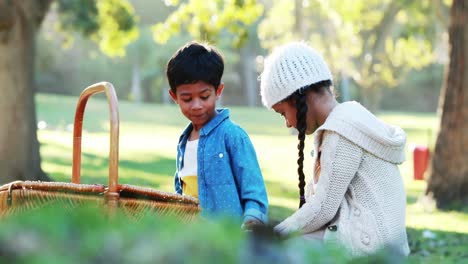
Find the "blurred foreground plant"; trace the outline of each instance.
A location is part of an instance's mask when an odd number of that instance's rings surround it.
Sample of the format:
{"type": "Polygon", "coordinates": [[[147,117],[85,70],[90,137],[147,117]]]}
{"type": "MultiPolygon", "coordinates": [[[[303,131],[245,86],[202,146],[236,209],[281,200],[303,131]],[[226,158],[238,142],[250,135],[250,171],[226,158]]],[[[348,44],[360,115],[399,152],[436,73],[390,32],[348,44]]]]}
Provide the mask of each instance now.
{"type": "Polygon", "coordinates": [[[2,220],[0,227],[0,261],[10,263],[221,263],[311,263],[325,263],[374,262],[383,263],[396,261],[386,254],[351,260],[340,249],[326,246],[319,243],[306,243],[298,239],[282,239],[272,232],[271,226],[263,226],[249,232],[240,230],[239,224],[226,218],[215,221],[199,220],[185,224],[178,219],[169,217],[158,217],[148,214],[137,222],[120,212],[113,217],[109,217],[95,207],[82,207],[71,209],[61,206],[52,206],[8,217],[2,220]]]}

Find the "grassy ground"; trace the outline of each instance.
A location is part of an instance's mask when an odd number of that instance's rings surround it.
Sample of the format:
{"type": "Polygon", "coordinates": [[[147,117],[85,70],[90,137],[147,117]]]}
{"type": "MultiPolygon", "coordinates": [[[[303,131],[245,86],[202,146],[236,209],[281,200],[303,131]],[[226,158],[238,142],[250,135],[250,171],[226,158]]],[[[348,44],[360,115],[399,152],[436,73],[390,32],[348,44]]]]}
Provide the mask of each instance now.
{"type": "MultiPolygon", "coordinates": [[[[384,120],[402,127],[407,132],[408,138],[407,160],[401,167],[407,193],[407,223],[412,253],[408,261],[429,263],[454,262],[468,258],[465,248],[468,243],[468,212],[442,211],[435,209],[431,202],[421,198],[426,186],[425,181],[413,181],[412,176],[412,158],[411,149],[414,145],[423,144],[432,147],[435,141],[438,122],[435,114],[396,113],[386,113],[378,115],[384,120]]],[[[166,191],[173,191],[173,176],[175,165],[176,144],[180,133],[187,123],[176,106],[150,105],[135,105],[122,101],[119,105],[120,115],[120,149],[119,182],[150,187],[166,191]]],[[[270,221],[279,221],[293,212],[298,207],[296,166],[297,150],[297,139],[284,125],[284,120],[278,115],[262,108],[251,109],[240,107],[230,107],[232,119],[247,130],[255,146],[267,187],[270,204],[270,221]]],[[[37,95],[38,121],[43,121],[48,125],[43,129],[39,130],[38,135],[41,145],[42,167],[54,180],[69,182],[71,177],[72,149],[72,126],[77,98],[52,95],[37,95]]],[[[97,95],[89,100],[85,114],[83,140],[82,183],[106,183],[107,179],[109,142],[108,131],[109,124],[108,109],[103,95],[97,95]]],[[[310,153],[313,141],[310,137],[306,143],[306,152],[310,153]]],[[[311,158],[305,165],[305,171],[310,171],[311,158]]]]}

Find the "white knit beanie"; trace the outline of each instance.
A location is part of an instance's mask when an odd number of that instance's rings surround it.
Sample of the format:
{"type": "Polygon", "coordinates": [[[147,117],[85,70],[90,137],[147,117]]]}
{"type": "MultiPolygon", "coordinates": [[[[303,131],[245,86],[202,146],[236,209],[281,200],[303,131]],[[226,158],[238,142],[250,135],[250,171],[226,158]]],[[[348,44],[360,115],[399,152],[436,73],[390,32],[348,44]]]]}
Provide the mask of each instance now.
{"type": "Polygon", "coordinates": [[[275,104],[284,99],[300,88],[323,81],[329,80],[332,81],[332,75],[326,63],[320,54],[316,52],[313,48],[307,45],[303,42],[293,42],[274,49],[271,55],[265,59],[264,68],[263,72],[260,77],[261,78],[260,91],[263,103],[266,107],[271,108],[275,104]]]}

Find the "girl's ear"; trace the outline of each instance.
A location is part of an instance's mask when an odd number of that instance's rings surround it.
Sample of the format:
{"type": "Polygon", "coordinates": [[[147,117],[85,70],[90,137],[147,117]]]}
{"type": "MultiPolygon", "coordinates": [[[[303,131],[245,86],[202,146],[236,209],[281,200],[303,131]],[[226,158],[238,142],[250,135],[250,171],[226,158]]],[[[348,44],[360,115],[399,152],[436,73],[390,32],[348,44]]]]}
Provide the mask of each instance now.
{"type": "Polygon", "coordinates": [[[176,92],[175,94],[171,89],[168,89],[168,91],[172,99],[176,104],[178,103],[177,98],[176,92]]]}
{"type": "Polygon", "coordinates": [[[220,83],[216,91],[216,99],[220,99],[219,98],[221,95],[223,91],[224,87],[224,83],[220,83]]]}

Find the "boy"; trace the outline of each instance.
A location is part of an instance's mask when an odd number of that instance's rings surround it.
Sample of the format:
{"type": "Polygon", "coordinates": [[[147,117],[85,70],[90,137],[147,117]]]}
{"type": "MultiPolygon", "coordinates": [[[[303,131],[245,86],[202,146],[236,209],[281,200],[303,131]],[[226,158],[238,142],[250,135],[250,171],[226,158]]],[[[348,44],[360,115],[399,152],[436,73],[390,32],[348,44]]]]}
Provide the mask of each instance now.
{"type": "Polygon", "coordinates": [[[216,109],[216,102],[222,94],[224,85],[221,81],[224,68],[223,58],[217,50],[207,45],[195,42],[191,42],[177,50],[168,63],[166,72],[170,87],[169,93],[172,98],[179,106],[182,113],[190,122],[181,135],[178,143],[175,179],[175,188],[177,193],[198,197],[203,216],[229,216],[243,219],[243,227],[249,227],[256,224],[267,223],[267,212],[268,204],[266,190],[253,145],[245,131],[229,119],[229,109],[216,109]]]}

